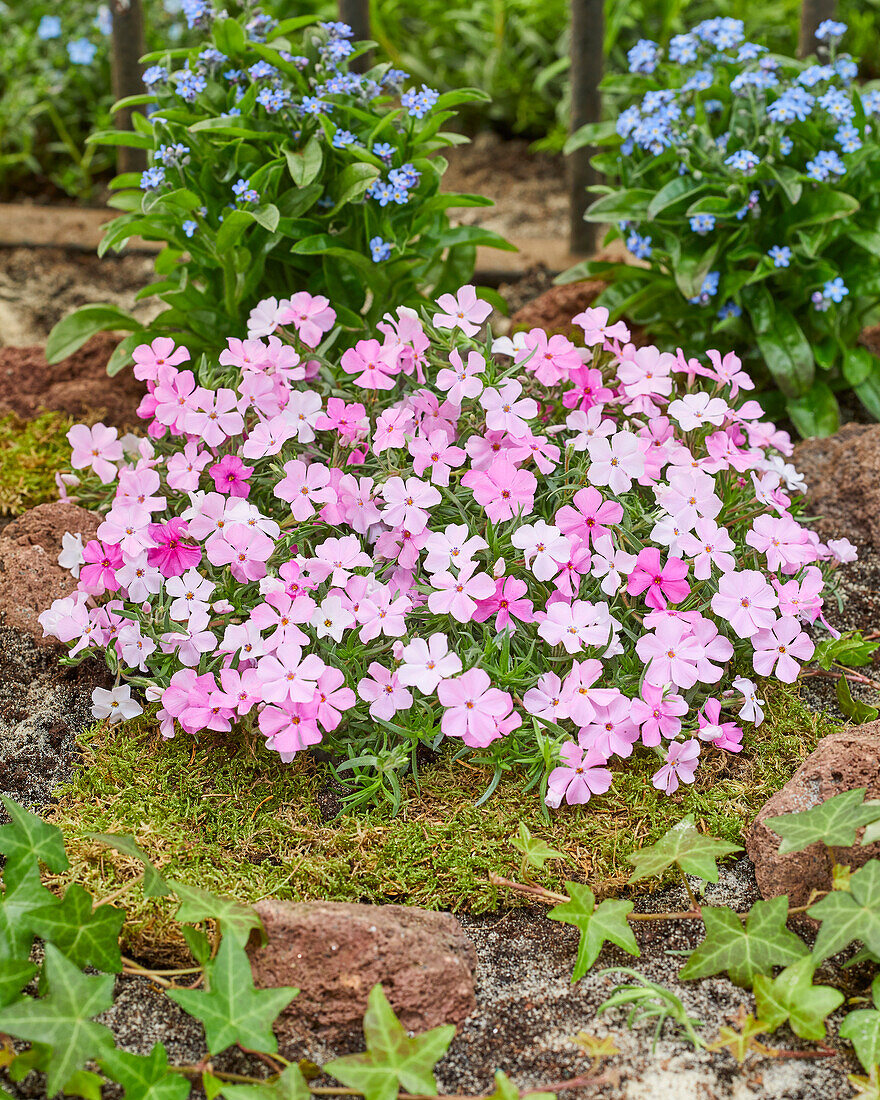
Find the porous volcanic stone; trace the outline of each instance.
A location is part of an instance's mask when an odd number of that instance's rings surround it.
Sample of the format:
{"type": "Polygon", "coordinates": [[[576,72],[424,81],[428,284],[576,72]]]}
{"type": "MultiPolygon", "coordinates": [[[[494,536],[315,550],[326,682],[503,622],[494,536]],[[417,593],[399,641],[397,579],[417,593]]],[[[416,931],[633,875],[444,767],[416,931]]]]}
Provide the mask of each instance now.
{"type": "Polygon", "coordinates": [[[268,945],[251,950],[254,980],[258,987],[298,986],[300,993],[275,1026],[282,1052],[311,1035],[335,1043],[352,1041],[353,1049],[362,1046],[362,1020],[371,987],[380,982],[392,1006],[407,1030],[420,1032],[439,1025],[462,1022],[475,1008],[474,975],[476,960],[475,948],[453,915],[394,905],[378,906],[332,902],[291,903],[269,899],[255,905],[268,934],[268,945]]]}
{"type": "Polygon", "coordinates": [[[589,280],[552,287],[518,310],[511,317],[511,331],[528,330],[538,327],[549,333],[561,333],[583,345],[583,331],[572,324],[572,318],[593,303],[606,284],[597,280],[589,280]]]}
{"type": "Polygon", "coordinates": [[[69,595],[75,584],[69,573],[57,564],[63,534],[67,531],[82,534],[84,542],[95,537],[100,518],[82,508],[68,503],[55,502],[42,505],[28,511],[0,532],[0,623],[26,633],[40,645],[56,645],[53,639],[45,638],[37,617],[56,599],[69,595]]]}
{"type": "MultiPolygon", "coordinates": [[[[780,855],[778,849],[782,840],[763,823],[770,817],[807,810],[844,791],[867,787],[867,798],[880,798],[880,720],[824,737],[785,786],[770,799],[760,811],[746,838],[747,853],[754,863],[758,887],[765,898],[787,894],[794,906],[805,904],[812,889],[827,889],[829,882],[829,859],[824,845],[816,844],[802,851],[780,855]]],[[[852,848],[836,849],[837,862],[856,868],[880,856],[880,842],[863,847],[857,842],[852,848]]]]}
{"type": "Polygon", "coordinates": [[[852,423],[842,427],[838,433],[828,438],[804,440],[795,447],[793,463],[805,476],[808,487],[809,512],[818,518],[812,525],[823,539],[846,537],[858,547],[871,546],[880,550],[880,424],[865,425],[852,423]]]}

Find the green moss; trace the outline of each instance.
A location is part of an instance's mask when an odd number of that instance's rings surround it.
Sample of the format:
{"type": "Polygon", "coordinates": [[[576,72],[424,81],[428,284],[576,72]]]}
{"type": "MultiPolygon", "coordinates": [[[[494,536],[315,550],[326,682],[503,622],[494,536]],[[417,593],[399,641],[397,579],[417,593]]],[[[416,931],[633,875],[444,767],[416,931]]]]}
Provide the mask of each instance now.
{"type": "MultiPolygon", "coordinates": [[[[769,699],[768,721],[752,734],[742,755],[713,754],[698,774],[699,782],[667,799],[649,785],[656,761],[647,754],[619,766],[611,792],[584,808],[546,815],[535,792],[507,777],[484,805],[475,805],[492,777],[486,769],[454,761],[446,754],[420,773],[420,792],[409,779],[398,816],[383,807],[326,820],[321,806],[332,800],[326,768],[305,757],[285,767],[258,745],[220,737],[164,742],[146,719],[114,731],[98,725],[83,736],[84,765],[59,793],[52,817],[68,834],[73,876],[104,898],[135,877],[136,864],[88,839],[88,832],[131,833],[166,872],[246,902],[266,897],[394,902],[480,913],[512,900],[489,883],[490,872],[515,876],[519,857],[508,841],[522,821],[565,853],[565,861],[551,861],[538,879],[549,888],[560,888],[567,877],[587,881],[600,893],[616,890],[630,873],[625,857],[636,847],[651,842],[688,812],[704,829],[734,842],[740,839],[744,825],[831,727],[827,720],[807,710],[793,691],[777,689],[769,699]]],[[[142,902],[138,888],[123,895],[130,914],[126,933],[131,950],[156,957],[176,950],[166,901],[142,902]]]]}
{"type": "Polygon", "coordinates": [[[57,498],[58,492],[54,478],[56,472],[69,461],[70,449],[65,437],[73,421],[59,413],[46,413],[30,421],[24,421],[13,415],[0,418],[0,515],[19,514],[27,509],[57,498]]]}

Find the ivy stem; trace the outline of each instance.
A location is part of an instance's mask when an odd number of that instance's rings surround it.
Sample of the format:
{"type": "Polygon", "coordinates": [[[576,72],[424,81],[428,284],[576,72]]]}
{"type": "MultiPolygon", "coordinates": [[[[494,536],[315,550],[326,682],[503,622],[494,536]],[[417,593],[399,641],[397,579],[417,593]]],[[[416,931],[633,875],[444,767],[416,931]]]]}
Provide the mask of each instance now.
{"type": "MultiPolygon", "coordinates": [[[[571,901],[569,896],[556,893],[537,886],[519,883],[499,876],[494,873],[490,873],[490,884],[508,888],[518,893],[535,898],[549,904],[561,904],[571,901]]],[[[647,921],[697,919],[701,919],[701,913],[698,904],[695,909],[687,911],[656,913],[631,913],[626,916],[629,921],[647,921]]]]}
{"type": "Polygon", "coordinates": [[[679,864],[676,865],[690,901],[691,901],[692,909],[700,913],[700,906],[689,883],[686,874],[679,864]]]}

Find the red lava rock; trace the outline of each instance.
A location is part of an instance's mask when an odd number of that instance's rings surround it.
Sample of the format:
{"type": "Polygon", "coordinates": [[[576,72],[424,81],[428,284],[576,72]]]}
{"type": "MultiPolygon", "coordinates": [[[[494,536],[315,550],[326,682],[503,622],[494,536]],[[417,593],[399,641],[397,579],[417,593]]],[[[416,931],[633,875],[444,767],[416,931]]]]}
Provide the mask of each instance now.
{"type": "Polygon", "coordinates": [[[111,378],[106,373],[106,364],[118,342],[117,337],[101,334],[91,339],[77,352],[54,366],[47,364],[42,346],[0,348],[0,417],[13,413],[23,419],[31,419],[43,411],[58,411],[94,422],[100,420],[123,429],[141,424],[136,415],[137,406],[146,390],[143,383],[137,381],[128,369],[111,378]]]}
{"type": "Polygon", "coordinates": [[[328,1041],[362,1043],[362,1020],[371,987],[380,982],[393,1008],[408,1031],[422,1031],[444,1024],[461,1022],[475,1009],[474,974],[476,962],[475,948],[453,915],[404,906],[321,902],[291,903],[269,899],[255,905],[268,934],[268,945],[252,950],[251,958],[255,984],[265,989],[289,984],[301,990],[290,1007],[275,1024],[282,1052],[313,1036],[328,1041]]]}
{"type": "MultiPolygon", "coordinates": [[[[747,854],[754,863],[758,887],[765,898],[787,894],[793,906],[805,905],[813,889],[827,889],[830,879],[829,859],[824,845],[816,844],[802,851],[780,855],[778,851],[781,839],[764,824],[765,818],[809,809],[844,791],[867,787],[866,798],[880,799],[880,720],[826,736],[780,791],[773,795],[761,810],[746,837],[747,854]]],[[[863,847],[858,842],[849,849],[835,849],[838,863],[856,868],[880,856],[880,842],[863,847]]]]}
{"type": "Polygon", "coordinates": [[[808,484],[810,513],[818,518],[813,526],[823,539],[845,537],[858,546],[870,545],[880,549],[880,425],[851,423],[844,426],[832,437],[802,441],[796,447],[792,461],[804,475],[808,484]]]}
{"type": "Polygon", "coordinates": [[[511,318],[511,331],[528,330],[537,327],[551,333],[561,333],[583,346],[583,331],[570,323],[573,317],[592,304],[606,284],[598,280],[589,280],[552,287],[514,313],[511,318]]]}
{"type": "Polygon", "coordinates": [[[84,542],[95,537],[100,518],[82,508],[68,503],[52,502],[29,510],[0,532],[0,623],[28,634],[40,645],[48,646],[57,644],[54,639],[45,638],[37,617],[56,599],[69,595],[75,585],[70,574],[56,563],[65,531],[82,534],[84,542]]]}

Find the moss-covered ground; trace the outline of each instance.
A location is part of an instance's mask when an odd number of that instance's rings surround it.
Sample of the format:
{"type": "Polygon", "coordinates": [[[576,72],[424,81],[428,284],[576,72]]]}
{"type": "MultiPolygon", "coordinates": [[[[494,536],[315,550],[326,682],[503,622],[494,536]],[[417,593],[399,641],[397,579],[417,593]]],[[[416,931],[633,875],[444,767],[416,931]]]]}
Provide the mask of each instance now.
{"type": "Polygon", "coordinates": [[[24,421],[13,415],[0,418],[0,516],[15,515],[27,509],[57,498],[58,492],[55,482],[55,473],[69,461],[70,448],[65,436],[73,421],[59,413],[46,413],[30,421],[24,421]]]}
{"type": "MultiPolygon", "coordinates": [[[[649,785],[656,762],[649,755],[619,764],[611,792],[582,809],[546,813],[535,791],[509,776],[483,805],[475,805],[492,778],[491,772],[444,755],[420,771],[419,788],[409,779],[398,815],[383,807],[327,816],[337,808],[325,766],[305,757],[285,766],[259,745],[220,736],[164,742],[147,719],[112,729],[99,725],[83,734],[84,764],[60,791],[50,817],[66,832],[73,866],[67,876],[82,882],[99,898],[114,894],[137,874],[137,864],[87,838],[91,832],[132,834],[164,871],[213,891],[250,902],[267,897],[404,903],[480,913],[512,900],[489,883],[490,872],[513,876],[520,858],[509,842],[522,821],[566,856],[548,864],[538,881],[553,889],[569,878],[588,881],[598,894],[619,888],[628,875],[627,856],[634,848],[653,841],[685,814],[693,814],[703,829],[734,842],[741,838],[743,827],[831,727],[827,720],[808,710],[790,689],[770,694],[767,721],[750,735],[742,755],[714,754],[700,770],[697,784],[666,798],[649,785]]],[[[129,912],[126,934],[130,950],[146,957],[168,954],[171,906],[163,900],[144,901],[134,887],[119,898],[129,912]]]]}

